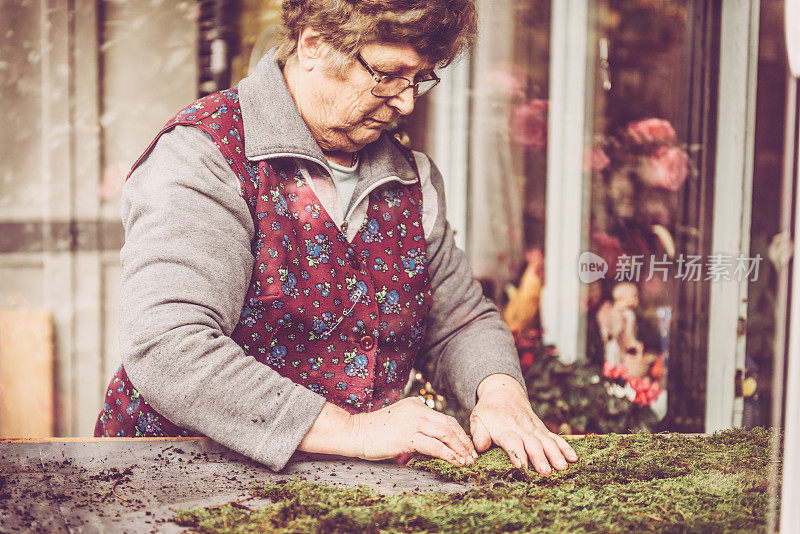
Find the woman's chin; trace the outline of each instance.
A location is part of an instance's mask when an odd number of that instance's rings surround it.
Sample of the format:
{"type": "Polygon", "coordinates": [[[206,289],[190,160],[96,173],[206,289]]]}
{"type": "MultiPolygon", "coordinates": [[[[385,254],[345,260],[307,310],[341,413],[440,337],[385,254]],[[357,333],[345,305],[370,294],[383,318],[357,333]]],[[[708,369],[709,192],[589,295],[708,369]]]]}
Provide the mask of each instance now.
{"type": "Polygon", "coordinates": [[[385,124],[384,127],[378,128],[369,127],[363,128],[353,133],[349,138],[349,140],[354,147],[358,150],[371,143],[377,140],[385,128],[385,124]]]}

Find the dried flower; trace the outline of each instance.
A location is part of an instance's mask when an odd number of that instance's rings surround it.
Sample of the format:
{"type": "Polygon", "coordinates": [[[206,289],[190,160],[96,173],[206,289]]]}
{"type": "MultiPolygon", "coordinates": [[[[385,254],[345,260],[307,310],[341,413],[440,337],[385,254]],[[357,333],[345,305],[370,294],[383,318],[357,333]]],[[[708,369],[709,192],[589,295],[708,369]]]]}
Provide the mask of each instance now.
{"type": "Polygon", "coordinates": [[[677,141],[677,136],[675,131],[669,121],[657,118],[649,118],[629,123],[626,129],[626,133],[637,143],[642,144],[657,144],[674,145],[677,141]]]}
{"type": "Polygon", "coordinates": [[[674,192],[679,190],[687,178],[689,170],[689,158],[687,153],[679,147],[659,146],[652,155],[644,160],[640,176],[644,184],[669,190],[674,192]]]}

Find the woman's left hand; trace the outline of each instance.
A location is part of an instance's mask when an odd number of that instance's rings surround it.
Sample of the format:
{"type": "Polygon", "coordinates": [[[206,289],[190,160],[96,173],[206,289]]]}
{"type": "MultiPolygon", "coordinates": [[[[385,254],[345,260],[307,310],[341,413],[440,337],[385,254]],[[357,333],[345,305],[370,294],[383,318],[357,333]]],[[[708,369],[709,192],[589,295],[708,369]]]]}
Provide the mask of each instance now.
{"type": "Polygon", "coordinates": [[[478,401],[470,417],[470,425],[473,441],[478,452],[483,452],[489,448],[493,442],[505,450],[514,465],[519,468],[527,467],[529,459],[539,474],[550,474],[552,465],[556,470],[566,470],[568,461],[575,462],[578,458],[572,447],[560,436],[549,431],[532,409],[528,396],[517,380],[506,374],[494,374],[485,378],[478,387],[478,401]]]}

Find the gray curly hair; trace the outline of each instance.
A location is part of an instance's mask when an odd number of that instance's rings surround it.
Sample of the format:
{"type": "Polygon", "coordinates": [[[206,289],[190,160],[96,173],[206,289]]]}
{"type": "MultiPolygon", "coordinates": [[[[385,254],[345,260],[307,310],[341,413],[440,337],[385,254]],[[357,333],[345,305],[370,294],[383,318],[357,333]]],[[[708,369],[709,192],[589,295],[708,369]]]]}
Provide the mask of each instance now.
{"type": "Polygon", "coordinates": [[[474,0],[283,0],[282,11],[284,37],[276,55],[278,61],[284,62],[296,52],[299,35],[303,28],[310,27],[320,33],[322,39],[334,48],[345,62],[352,61],[364,45],[372,42],[392,44],[409,44],[421,55],[439,67],[447,66],[463,51],[473,44],[476,35],[477,19],[474,0]]]}

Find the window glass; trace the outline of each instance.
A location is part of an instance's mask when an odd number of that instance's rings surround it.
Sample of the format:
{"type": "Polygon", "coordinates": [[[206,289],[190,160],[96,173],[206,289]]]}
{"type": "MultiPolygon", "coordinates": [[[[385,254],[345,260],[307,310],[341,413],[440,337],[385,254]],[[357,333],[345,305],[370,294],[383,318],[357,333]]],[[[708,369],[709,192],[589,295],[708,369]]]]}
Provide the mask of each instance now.
{"type": "Polygon", "coordinates": [[[675,418],[664,423],[695,431],[703,430],[708,284],[687,261],[704,263],[710,244],[713,162],[707,141],[714,138],[713,103],[710,99],[714,73],[700,67],[715,59],[712,10],[697,12],[688,0],[590,2],[588,42],[587,124],[590,129],[581,158],[585,178],[583,195],[588,199],[587,244],[609,267],[608,275],[588,285],[582,306],[586,327],[586,360],[572,366],[570,379],[555,379],[547,355],[558,354],[559,347],[545,346],[541,329],[541,294],[544,281],[545,225],[554,219],[546,214],[548,113],[553,95],[548,95],[551,49],[551,2],[513,2],[503,8],[491,2],[492,14],[482,16],[481,38],[473,55],[472,99],[481,105],[472,107],[467,251],[486,295],[495,300],[513,332],[531,391],[544,391],[553,398],[531,398],[543,418],[559,430],[573,432],[625,431],[632,428],[655,429],[671,407],[675,418]],[[679,379],[680,396],[670,406],[667,394],[670,371],[679,379]],[[620,263],[626,256],[631,265],[627,269],[620,263]]]}
{"type": "MultiPolygon", "coordinates": [[[[683,211],[691,209],[688,190],[703,180],[695,158],[703,144],[688,144],[686,118],[692,95],[686,84],[692,60],[687,22],[689,11],[686,0],[662,1],[598,2],[596,11],[597,47],[592,117],[593,137],[584,157],[591,184],[589,248],[609,264],[609,275],[589,284],[587,358],[602,362],[605,377],[617,380],[637,407],[649,407],[657,419],[662,419],[667,411],[666,385],[670,359],[670,336],[675,334],[673,318],[676,291],[681,283],[702,284],[703,277],[688,262],[695,261],[701,268],[705,260],[690,252],[678,234],[696,236],[705,229],[685,224],[683,211]]],[[[693,357],[687,351],[681,357],[693,357]]]]}

